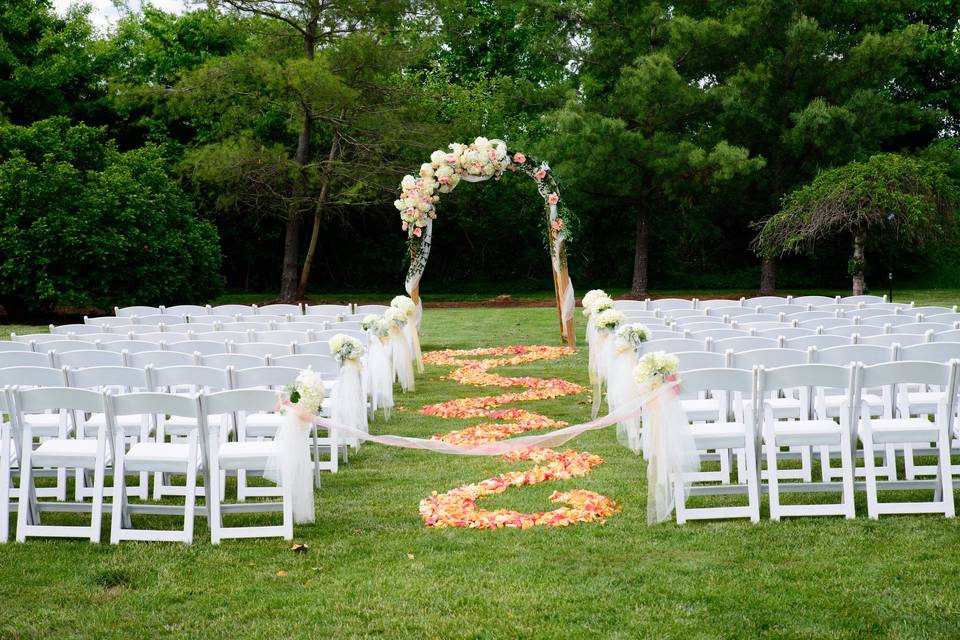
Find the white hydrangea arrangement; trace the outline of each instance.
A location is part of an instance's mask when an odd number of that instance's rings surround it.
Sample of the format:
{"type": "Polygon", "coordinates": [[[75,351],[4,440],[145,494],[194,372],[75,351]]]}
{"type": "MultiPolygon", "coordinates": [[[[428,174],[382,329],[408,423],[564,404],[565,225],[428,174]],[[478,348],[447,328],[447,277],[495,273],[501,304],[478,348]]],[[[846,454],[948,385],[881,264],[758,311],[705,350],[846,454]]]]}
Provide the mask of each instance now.
{"type": "Polygon", "coordinates": [[[300,372],[292,385],[288,385],[284,390],[290,403],[297,409],[309,413],[318,413],[325,396],[323,381],[317,373],[311,369],[307,369],[300,372]]]}
{"type": "Polygon", "coordinates": [[[355,361],[359,359],[363,356],[365,350],[363,345],[357,338],[343,334],[336,334],[330,339],[329,344],[331,352],[339,364],[349,361],[355,361]]]}
{"type": "Polygon", "coordinates": [[[623,352],[627,351],[631,349],[635,351],[639,349],[643,342],[649,341],[649,331],[647,327],[640,323],[624,324],[618,328],[616,332],[616,337],[618,342],[619,350],[623,352]]]}
{"type": "Polygon", "coordinates": [[[644,384],[654,381],[662,381],[676,375],[679,370],[679,361],[675,355],[662,351],[658,351],[644,354],[641,358],[634,370],[634,378],[638,384],[644,384]]]}
{"type": "Polygon", "coordinates": [[[596,315],[606,310],[613,308],[613,299],[603,291],[598,289],[590,291],[584,296],[582,301],[583,307],[583,316],[588,317],[596,315]]]}
{"type": "Polygon", "coordinates": [[[409,318],[414,317],[417,311],[417,306],[410,297],[401,295],[393,298],[390,304],[391,308],[400,310],[409,318]]]}
{"type": "Polygon", "coordinates": [[[373,314],[368,314],[362,318],[361,323],[361,328],[365,331],[371,331],[375,325],[381,320],[380,316],[373,314]]]}
{"type": "Polygon", "coordinates": [[[599,330],[615,330],[625,318],[624,313],[612,308],[608,308],[596,314],[594,318],[594,326],[599,330]]]}
{"type": "Polygon", "coordinates": [[[403,311],[395,307],[391,307],[385,311],[382,318],[386,325],[388,332],[392,327],[401,328],[407,323],[407,314],[403,311]]]}

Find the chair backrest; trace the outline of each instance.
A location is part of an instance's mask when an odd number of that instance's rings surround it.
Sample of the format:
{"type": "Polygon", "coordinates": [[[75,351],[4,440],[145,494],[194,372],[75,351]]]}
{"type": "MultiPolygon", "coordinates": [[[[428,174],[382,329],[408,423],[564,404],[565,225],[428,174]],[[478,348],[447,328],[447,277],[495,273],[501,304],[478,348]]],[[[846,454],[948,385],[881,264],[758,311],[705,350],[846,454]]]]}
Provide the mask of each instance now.
{"type": "Polygon", "coordinates": [[[960,313],[955,312],[941,313],[935,313],[932,312],[924,314],[924,319],[929,322],[934,322],[952,324],[960,321],[960,313]]]}
{"type": "Polygon", "coordinates": [[[156,350],[157,345],[148,341],[132,340],[119,340],[115,342],[100,343],[100,349],[104,351],[108,351],[120,353],[125,351],[128,353],[136,353],[156,350]]]}
{"type": "Polygon", "coordinates": [[[845,337],[850,337],[854,335],[865,336],[869,336],[881,334],[884,332],[882,327],[867,325],[855,325],[847,324],[838,326],[823,328],[823,334],[828,335],[833,335],[845,337]]]}
{"type": "Polygon", "coordinates": [[[105,400],[106,394],[89,390],[66,387],[42,387],[40,388],[15,390],[14,394],[16,410],[23,413],[37,413],[54,410],[80,411],[90,413],[106,413],[105,400]]]}
{"type": "Polygon", "coordinates": [[[806,351],[780,348],[764,348],[747,351],[737,352],[728,352],[727,356],[728,366],[735,369],[750,370],[754,367],[761,366],[769,368],[803,364],[808,362],[808,355],[806,351]]]}
{"type": "MultiPolygon", "coordinates": [[[[301,327],[312,329],[321,329],[326,324],[337,322],[337,316],[317,315],[307,315],[299,317],[288,323],[298,328],[301,327]]],[[[343,316],[346,317],[359,317],[357,316],[343,316]]]]}
{"type": "Polygon", "coordinates": [[[867,344],[887,346],[898,344],[902,346],[906,346],[925,342],[925,336],[921,334],[909,334],[892,333],[888,334],[880,334],[872,336],[860,336],[858,344],[867,344]]]}
{"type": "Polygon", "coordinates": [[[812,353],[812,363],[825,364],[843,366],[858,362],[870,365],[893,361],[894,354],[891,347],[879,345],[856,344],[814,349],[812,353]]]}
{"type": "Polygon", "coordinates": [[[114,309],[116,317],[128,317],[161,314],[161,310],[159,307],[147,306],[131,306],[122,308],[116,307],[114,309]]]}
{"type": "Polygon", "coordinates": [[[274,391],[263,389],[236,389],[210,393],[206,393],[200,396],[201,416],[207,416],[234,413],[239,411],[246,412],[273,412],[277,402],[277,397],[274,391]]]}
{"type": "MultiPolygon", "coordinates": [[[[387,305],[367,304],[369,305],[358,305],[355,311],[355,315],[363,317],[362,316],[370,314],[381,315],[390,307],[387,305]]],[[[342,315],[348,315],[347,313],[342,315]]]]}
{"type": "Polygon", "coordinates": [[[613,300],[613,307],[625,313],[631,313],[644,311],[651,312],[656,310],[652,307],[648,306],[649,300],[613,300]]]}
{"type": "Polygon", "coordinates": [[[210,306],[209,313],[211,315],[234,316],[239,314],[242,315],[252,315],[256,313],[256,307],[253,305],[227,304],[223,305],[210,306]]]}
{"type": "Polygon", "coordinates": [[[805,350],[811,347],[824,348],[847,345],[852,344],[849,337],[830,335],[812,335],[790,338],[785,338],[783,346],[787,348],[805,350]]]}
{"type": "Polygon", "coordinates": [[[253,368],[239,369],[232,369],[231,388],[236,389],[265,387],[275,389],[281,389],[286,386],[294,383],[301,370],[297,368],[284,366],[258,366],[253,368]]]}
{"type": "Polygon", "coordinates": [[[775,322],[780,323],[781,321],[780,316],[776,314],[758,313],[752,313],[754,314],[740,316],[736,318],[737,324],[745,326],[752,326],[760,323],[775,322]]]}
{"type": "Polygon", "coordinates": [[[187,353],[199,353],[202,355],[210,355],[229,352],[227,343],[223,341],[203,340],[187,340],[178,342],[168,343],[166,350],[187,353]]]}
{"type": "Polygon", "coordinates": [[[647,353],[659,351],[670,353],[681,351],[697,351],[706,350],[705,347],[706,340],[687,339],[679,337],[677,338],[653,339],[642,344],[642,352],[647,353]]]}
{"type": "Polygon", "coordinates": [[[258,343],[236,343],[231,345],[232,352],[263,357],[289,355],[294,353],[294,343],[285,344],[266,342],[258,343]]]}
{"type": "Polygon", "coordinates": [[[107,401],[111,409],[111,414],[115,416],[128,415],[147,415],[172,416],[187,418],[198,418],[200,411],[199,397],[195,394],[186,395],[152,392],[135,392],[108,396],[107,401]]]}
{"type": "Polygon", "coordinates": [[[223,324],[216,327],[219,332],[227,331],[232,332],[263,331],[271,331],[273,327],[272,323],[255,321],[253,322],[241,321],[231,323],[223,324]]]}
{"type": "Polygon", "coordinates": [[[141,368],[151,365],[157,368],[163,367],[182,366],[187,366],[196,364],[196,359],[192,353],[187,353],[167,351],[155,351],[150,351],[132,352],[127,354],[127,366],[141,368]]]}
{"type": "Polygon", "coordinates": [[[224,369],[228,367],[232,367],[236,369],[244,369],[265,366],[266,362],[264,357],[249,354],[231,353],[218,354],[201,356],[199,363],[202,366],[224,369]]]}
{"type": "Polygon", "coordinates": [[[673,355],[679,360],[679,371],[682,372],[690,370],[710,368],[722,368],[727,366],[726,355],[721,353],[705,351],[687,351],[685,352],[675,352],[673,355]]]}
{"type": "Polygon", "coordinates": [[[347,321],[330,323],[330,329],[337,330],[342,333],[350,331],[356,331],[366,334],[362,327],[362,323],[360,320],[352,321],[347,321]]]}
{"type": "Polygon", "coordinates": [[[9,352],[7,351],[22,352],[31,351],[30,343],[26,343],[7,341],[0,341],[0,352],[9,352]]]}
{"type": "MultiPolygon", "coordinates": [[[[319,305],[305,305],[305,315],[328,316],[334,317],[340,315],[347,316],[352,314],[352,309],[351,305],[341,305],[321,304],[319,305]]],[[[369,313],[378,313],[376,312],[366,312],[369,313]]]]}
{"type": "Polygon", "coordinates": [[[686,394],[694,394],[704,391],[713,392],[717,391],[736,392],[742,394],[749,395],[753,393],[755,378],[755,371],[729,368],[708,368],[686,371],[681,377],[681,391],[686,394]]]}
{"type": "Polygon", "coordinates": [[[221,314],[214,314],[199,315],[192,315],[186,317],[189,324],[203,324],[226,323],[232,323],[236,321],[235,315],[221,314]]]}
{"type": "Polygon", "coordinates": [[[736,352],[770,348],[775,348],[779,346],[778,340],[771,338],[755,336],[743,336],[739,337],[720,339],[713,342],[713,350],[719,353],[724,353],[729,350],[736,352]]]}
{"type": "Polygon", "coordinates": [[[0,369],[10,367],[53,367],[53,358],[47,353],[20,351],[5,351],[0,353],[0,369]]]}
{"type": "Polygon", "coordinates": [[[60,367],[67,366],[72,368],[103,367],[111,366],[116,367],[120,367],[124,366],[124,357],[122,353],[112,351],[96,350],[81,350],[64,353],[53,352],[53,363],[55,367],[60,367]]]}
{"type": "Polygon", "coordinates": [[[782,337],[785,338],[791,338],[805,336],[816,335],[816,330],[810,328],[785,326],[780,328],[771,328],[756,331],[754,335],[761,337],[774,338],[782,337]]]}
{"type": "Polygon", "coordinates": [[[845,317],[865,319],[864,318],[880,317],[884,316],[895,315],[892,309],[884,308],[864,308],[847,312],[845,317]]]}
{"type": "Polygon", "coordinates": [[[841,327],[855,326],[853,318],[839,318],[831,317],[829,318],[811,319],[804,321],[798,322],[798,326],[804,328],[809,328],[826,330],[841,327]]]}
{"type": "Polygon", "coordinates": [[[945,324],[929,322],[918,322],[914,323],[902,324],[896,327],[897,333],[912,333],[925,334],[929,331],[939,332],[951,330],[953,328],[950,324],[945,324]]]}
{"type": "Polygon", "coordinates": [[[11,331],[10,337],[11,341],[26,343],[34,342],[41,343],[64,340],[64,336],[55,334],[44,333],[26,334],[21,335],[11,331]]]}
{"type": "MultiPolygon", "coordinates": [[[[230,330],[228,331],[217,331],[212,334],[203,334],[203,339],[209,339],[217,341],[227,341],[235,343],[246,343],[250,341],[250,335],[248,331],[230,330]]],[[[229,327],[233,325],[225,325],[229,327]]]]}
{"type": "Polygon", "coordinates": [[[284,331],[282,330],[269,330],[267,331],[255,331],[251,336],[251,342],[267,342],[278,343],[309,342],[313,341],[311,332],[284,331]]]}
{"type": "Polygon", "coordinates": [[[132,316],[134,324],[147,325],[157,325],[175,322],[179,322],[180,316],[172,316],[160,314],[142,315],[132,316]]]}
{"type": "MultiPolygon", "coordinates": [[[[366,345],[369,341],[369,334],[359,329],[340,328],[341,324],[336,324],[330,329],[314,332],[313,336],[314,338],[313,342],[328,342],[333,337],[337,335],[346,335],[357,339],[366,345]]],[[[298,343],[296,352],[300,354],[300,348],[302,345],[298,343]]]]}
{"type": "Polygon", "coordinates": [[[866,325],[882,326],[889,325],[896,326],[904,324],[908,324],[916,322],[916,315],[912,314],[902,314],[898,315],[885,315],[866,317],[861,316],[861,324],[866,325]]]}
{"type": "Polygon", "coordinates": [[[60,340],[56,341],[47,341],[34,347],[38,350],[47,351],[56,351],[60,353],[83,350],[95,350],[97,347],[95,343],[82,340],[60,340]]]}
{"type": "Polygon", "coordinates": [[[68,324],[57,326],[50,324],[49,329],[51,334],[56,334],[65,335],[72,334],[79,335],[92,334],[101,332],[101,327],[87,324],[68,324]]]}
{"type": "Polygon", "coordinates": [[[66,373],[68,386],[82,388],[91,388],[114,387],[121,388],[126,391],[139,390],[146,390],[150,387],[146,369],[120,366],[95,366],[81,369],[73,369],[68,367],[66,373]]]}
{"type": "Polygon", "coordinates": [[[878,387],[887,385],[916,384],[946,387],[950,384],[951,373],[955,368],[952,363],[948,364],[922,361],[897,361],[861,367],[859,379],[862,388],[878,387]]]}
{"type": "Polygon", "coordinates": [[[799,296],[792,299],[792,304],[797,304],[804,305],[811,304],[816,306],[833,304],[840,302],[839,296],[835,297],[831,297],[814,295],[808,296],[799,296]]]}
{"type": "Polygon", "coordinates": [[[172,315],[184,317],[191,316],[208,315],[210,309],[206,306],[184,304],[186,305],[176,305],[164,308],[167,315],[172,315]]]}
{"type": "Polygon", "coordinates": [[[760,297],[748,298],[743,299],[743,304],[742,306],[750,308],[773,306],[788,304],[788,299],[783,297],[775,296],[758,296],[760,297]]]}
{"type": "Polygon", "coordinates": [[[323,378],[328,379],[335,378],[340,370],[335,359],[331,356],[304,354],[297,354],[271,358],[271,366],[293,367],[300,370],[311,369],[317,373],[323,378]]]}
{"type": "Polygon", "coordinates": [[[235,322],[255,322],[270,325],[280,324],[282,325],[287,323],[292,316],[290,315],[261,314],[248,315],[239,315],[235,316],[235,322]]]}
{"type": "Polygon", "coordinates": [[[943,363],[955,359],[960,359],[960,341],[955,342],[941,342],[925,343],[903,346],[898,350],[897,357],[900,360],[927,361],[943,363]]]}
{"type": "Polygon", "coordinates": [[[189,334],[185,333],[178,333],[153,332],[149,333],[133,333],[134,339],[152,342],[159,344],[160,342],[169,343],[183,341],[189,339],[189,334]]]}
{"type": "Polygon", "coordinates": [[[952,314],[957,312],[956,306],[951,307],[931,305],[926,306],[916,306],[911,309],[910,314],[921,314],[927,317],[938,315],[952,314]]]}
{"type": "Polygon", "coordinates": [[[306,354],[330,356],[332,355],[328,340],[321,340],[309,343],[296,343],[295,348],[297,354],[306,354]]]}
{"type": "Polygon", "coordinates": [[[820,320],[824,319],[835,318],[837,317],[836,313],[822,310],[813,310],[811,311],[805,311],[793,314],[790,316],[790,320],[795,320],[802,323],[803,322],[816,319],[820,320]]]}
{"type": "Polygon", "coordinates": [[[709,300],[699,300],[697,304],[697,308],[702,309],[720,310],[722,309],[741,306],[741,302],[738,300],[724,299],[711,299],[709,300]]]}
{"type": "Polygon", "coordinates": [[[7,386],[42,387],[56,387],[67,386],[66,370],[47,366],[13,366],[11,367],[0,367],[0,387],[7,386]]]}
{"type": "Polygon", "coordinates": [[[148,369],[151,389],[156,390],[163,388],[189,387],[195,390],[203,389],[210,390],[225,390],[230,388],[229,370],[193,365],[188,366],[152,367],[148,369]]]}
{"type": "Polygon", "coordinates": [[[960,329],[954,329],[954,330],[939,332],[935,332],[932,337],[932,342],[960,342],[960,329]]]}
{"type": "Polygon", "coordinates": [[[860,303],[869,304],[887,303],[887,296],[885,295],[880,296],[872,295],[852,295],[839,298],[841,303],[849,303],[856,304],[860,303]]]}
{"type": "Polygon", "coordinates": [[[685,330],[690,332],[690,337],[696,339],[701,339],[710,338],[714,340],[736,337],[745,337],[749,335],[747,331],[738,329],[733,329],[728,327],[718,328],[703,328],[695,330],[691,327],[684,327],[685,330]]]}
{"type": "Polygon", "coordinates": [[[760,389],[766,393],[773,391],[805,387],[832,389],[848,389],[852,391],[855,386],[855,366],[814,363],[807,363],[773,368],[760,367],[759,378],[760,389]]]}
{"type": "Polygon", "coordinates": [[[805,312],[805,307],[798,305],[782,304],[767,306],[765,305],[761,307],[763,312],[776,315],[782,313],[789,317],[795,315],[800,314],[805,312]]]}
{"type": "Polygon", "coordinates": [[[275,315],[283,316],[288,315],[299,316],[303,315],[303,307],[299,304],[271,304],[256,308],[256,314],[275,315]]]}
{"type": "Polygon", "coordinates": [[[693,299],[670,298],[662,298],[664,299],[650,300],[647,304],[647,308],[664,311],[681,310],[695,309],[695,303],[693,299]]]}
{"type": "Polygon", "coordinates": [[[118,326],[131,324],[128,318],[118,317],[114,316],[92,317],[84,316],[84,324],[96,326],[102,329],[108,327],[118,326]]]}
{"type": "Polygon", "coordinates": [[[693,331],[702,328],[721,328],[726,327],[722,317],[699,315],[675,318],[667,314],[665,318],[666,322],[669,322],[678,326],[682,326],[684,329],[693,331]]]}
{"type": "Polygon", "coordinates": [[[208,331],[213,331],[214,327],[209,325],[195,324],[181,322],[177,322],[172,324],[166,324],[164,327],[164,332],[179,333],[184,333],[208,331]]]}
{"type": "Polygon", "coordinates": [[[683,308],[659,309],[663,313],[663,317],[669,321],[677,321],[686,318],[694,318],[699,319],[692,321],[697,321],[702,318],[707,317],[702,310],[688,307],[683,308]]]}

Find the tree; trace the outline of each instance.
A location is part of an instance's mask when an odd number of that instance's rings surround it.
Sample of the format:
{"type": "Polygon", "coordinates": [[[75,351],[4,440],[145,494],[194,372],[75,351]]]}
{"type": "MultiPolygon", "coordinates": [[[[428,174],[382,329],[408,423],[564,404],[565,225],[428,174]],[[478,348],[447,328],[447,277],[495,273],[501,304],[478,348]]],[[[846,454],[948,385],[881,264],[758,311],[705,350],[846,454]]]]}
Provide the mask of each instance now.
{"type": "Polygon", "coordinates": [[[555,139],[550,144],[560,173],[575,189],[595,202],[605,203],[604,214],[622,211],[633,218],[634,253],[631,295],[646,295],[649,290],[649,254],[651,225],[691,206],[718,185],[761,168],[765,162],[744,148],[729,144],[709,125],[720,95],[705,73],[703,51],[692,57],[690,52],[709,49],[711,39],[720,37],[735,25],[683,17],[655,2],[639,3],[596,2],[586,19],[592,28],[590,49],[585,58],[581,75],[582,93],[553,117],[555,139]],[[640,51],[623,67],[623,52],[640,51]]]}
{"type": "Polygon", "coordinates": [[[10,126],[0,127],[0,229],[0,301],[10,313],[51,309],[57,305],[106,309],[119,305],[206,301],[218,294],[222,286],[218,240],[214,226],[196,217],[189,199],[178,185],[158,147],[150,146],[120,154],[103,129],[71,124],[65,117],[42,120],[28,127],[10,126]]]}
{"type": "Polygon", "coordinates": [[[779,254],[812,251],[817,241],[834,235],[849,234],[852,240],[852,257],[849,264],[853,295],[862,295],[865,290],[866,247],[869,234],[883,234],[898,244],[919,245],[935,240],[957,222],[957,194],[943,166],[896,154],[877,154],[865,162],[853,162],[841,167],[821,172],[811,183],[796,190],[784,198],[781,211],[767,220],[755,242],[766,258],[779,254]]]}

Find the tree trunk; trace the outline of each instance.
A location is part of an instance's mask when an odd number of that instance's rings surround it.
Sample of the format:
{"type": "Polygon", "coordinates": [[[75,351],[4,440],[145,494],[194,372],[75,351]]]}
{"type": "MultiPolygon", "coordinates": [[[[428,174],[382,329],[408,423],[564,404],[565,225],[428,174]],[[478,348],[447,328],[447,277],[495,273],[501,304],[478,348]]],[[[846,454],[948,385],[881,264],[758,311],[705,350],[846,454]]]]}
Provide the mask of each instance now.
{"type": "Polygon", "coordinates": [[[762,258],[761,267],[760,295],[764,296],[775,295],[776,286],[775,285],[775,272],[776,262],[771,258],[762,258]]]}
{"type": "Polygon", "coordinates": [[[866,289],[865,280],[865,257],[864,253],[865,237],[865,231],[859,230],[854,233],[853,240],[853,259],[851,272],[852,278],[852,295],[863,295],[866,289]]]}
{"type": "MultiPolygon", "coordinates": [[[[290,303],[297,301],[298,286],[299,242],[300,238],[301,218],[300,212],[295,209],[289,212],[286,225],[282,266],[280,294],[280,302],[290,303]]],[[[312,132],[312,115],[308,105],[304,105],[304,114],[299,136],[295,159],[297,163],[301,168],[301,177],[299,189],[301,197],[306,195],[307,187],[304,167],[308,164],[310,156],[310,140],[312,132]]],[[[304,38],[305,56],[312,60],[314,56],[316,38],[314,32],[310,31],[304,38]]]]}
{"type": "Polygon", "coordinates": [[[324,170],[325,175],[315,207],[310,240],[308,249],[301,272],[297,295],[298,299],[305,299],[310,273],[315,256],[323,210],[329,187],[329,165],[335,159],[338,147],[338,135],[335,130],[328,155],[328,165],[324,170]]]}
{"type": "Polygon", "coordinates": [[[636,296],[645,296],[649,295],[648,282],[648,216],[648,210],[642,206],[637,212],[635,234],[635,254],[632,284],[630,294],[636,296]]]}

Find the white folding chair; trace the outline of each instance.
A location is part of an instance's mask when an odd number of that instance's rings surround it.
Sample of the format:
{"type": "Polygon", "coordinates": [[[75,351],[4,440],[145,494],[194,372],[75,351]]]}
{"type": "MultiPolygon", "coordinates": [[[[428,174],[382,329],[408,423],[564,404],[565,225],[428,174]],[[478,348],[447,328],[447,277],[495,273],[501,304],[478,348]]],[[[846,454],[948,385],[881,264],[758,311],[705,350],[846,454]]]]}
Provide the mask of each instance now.
{"type": "Polygon", "coordinates": [[[808,328],[784,326],[780,328],[774,328],[758,330],[753,334],[759,337],[774,338],[774,339],[781,338],[785,339],[806,336],[815,335],[816,331],[812,329],[808,328]]]}
{"type": "Polygon", "coordinates": [[[776,296],[758,296],[760,297],[746,298],[742,298],[742,306],[749,308],[763,307],[789,304],[789,298],[787,298],[776,296]]]}
{"type": "Polygon", "coordinates": [[[137,340],[129,340],[123,339],[115,342],[101,343],[100,349],[106,351],[129,354],[156,350],[158,346],[154,343],[137,340]]]}
{"type": "Polygon", "coordinates": [[[112,457],[109,429],[102,429],[97,439],[53,438],[41,442],[37,448],[33,448],[33,432],[25,416],[54,410],[75,413],[103,413],[107,411],[106,394],[87,390],[61,387],[14,390],[13,428],[20,441],[20,480],[16,540],[21,543],[28,537],[39,536],[88,538],[96,544],[100,539],[106,468],[112,457]],[[62,467],[94,471],[93,503],[41,503],[37,498],[34,476],[34,467],[62,467]],[[44,525],[41,521],[42,511],[91,511],[91,523],[85,526],[63,525],[44,525]]]}
{"type": "Polygon", "coordinates": [[[773,338],[754,336],[742,336],[715,340],[712,343],[712,350],[721,353],[725,353],[730,350],[737,352],[754,350],[758,349],[775,348],[779,346],[779,341],[773,338]]]}
{"type": "Polygon", "coordinates": [[[53,367],[53,362],[52,355],[45,351],[41,352],[25,351],[2,351],[0,354],[0,369],[12,367],[53,367]]]}
{"type": "Polygon", "coordinates": [[[0,341],[0,352],[6,352],[10,351],[21,352],[32,351],[30,345],[26,343],[7,341],[0,341]]]}
{"type": "MultiPolygon", "coordinates": [[[[148,390],[149,382],[146,369],[109,365],[88,367],[78,369],[66,368],[67,386],[111,393],[124,393],[148,390]]],[[[113,426],[117,441],[122,442],[127,446],[137,443],[149,441],[155,429],[155,423],[151,422],[151,416],[144,414],[119,416],[113,426]]],[[[107,428],[107,416],[102,413],[95,413],[87,416],[77,415],[76,438],[97,438],[101,429],[107,428]]],[[[89,474],[78,469],[75,480],[75,497],[78,502],[92,495],[89,474]]],[[[138,484],[134,488],[136,496],[145,500],[149,494],[149,478],[145,473],[141,473],[138,484]]],[[[112,496],[112,489],[108,486],[105,490],[105,495],[112,496]]]]}
{"type": "Polygon", "coordinates": [[[271,304],[256,308],[256,315],[275,315],[282,316],[291,315],[295,317],[304,315],[302,305],[298,304],[271,304]]]}
{"type": "MultiPolygon", "coordinates": [[[[690,497],[717,494],[728,495],[738,490],[747,494],[748,504],[743,506],[698,507],[694,508],[687,506],[683,488],[685,481],[712,480],[712,476],[704,479],[700,473],[694,473],[687,477],[674,479],[677,524],[682,524],[692,519],[712,519],[746,517],[755,522],[759,522],[759,478],[757,458],[760,442],[758,438],[755,405],[743,412],[742,398],[750,396],[755,397],[756,372],[725,368],[727,369],[702,369],[685,372],[681,378],[681,392],[689,394],[708,393],[723,400],[733,399],[734,416],[724,410],[718,421],[707,423],[695,423],[690,425],[697,451],[741,449],[745,451],[745,477],[738,477],[737,485],[693,485],[690,489],[690,497]]],[[[723,406],[729,407],[731,403],[723,402],[723,406]]]]}
{"type": "Polygon", "coordinates": [[[809,296],[800,296],[792,298],[792,304],[805,305],[812,305],[819,306],[840,303],[840,296],[832,297],[811,295],[809,296]]]}
{"type": "Polygon", "coordinates": [[[252,342],[250,343],[233,343],[230,345],[232,353],[251,355],[257,356],[265,358],[284,356],[293,354],[295,347],[295,343],[284,344],[264,342],[252,342]]]}
{"type": "Polygon", "coordinates": [[[205,315],[209,314],[209,307],[205,306],[185,304],[186,305],[175,305],[164,309],[166,314],[184,317],[188,316],[205,315]]]}
{"type": "Polygon", "coordinates": [[[244,369],[254,367],[266,366],[266,358],[254,355],[235,353],[220,354],[201,356],[198,364],[205,367],[210,367],[220,369],[226,369],[230,367],[237,369],[244,369]]]}
{"type": "Polygon", "coordinates": [[[700,309],[707,310],[714,310],[718,312],[718,314],[722,313],[722,310],[728,308],[741,306],[740,300],[724,299],[713,299],[709,300],[699,300],[696,306],[700,309]]]}
{"type": "Polygon", "coordinates": [[[257,305],[224,304],[226,305],[217,305],[209,308],[209,315],[219,315],[230,316],[230,317],[238,315],[252,315],[256,314],[257,305]]]}
{"type": "Polygon", "coordinates": [[[207,449],[205,481],[209,489],[206,496],[212,544],[219,544],[223,538],[280,537],[289,540],[293,538],[293,520],[291,488],[289,484],[281,484],[282,503],[278,505],[250,502],[235,504],[224,504],[220,493],[221,473],[241,471],[262,473],[266,469],[270,459],[274,454],[274,443],[269,441],[225,442],[219,432],[220,425],[230,420],[222,416],[235,415],[238,421],[253,413],[272,412],[276,405],[276,395],[273,391],[261,389],[242,389],[200,396],[201,412],[200,418],[202,445],[207,449]],[[264,511],[279,506],[283,515],[282,524],[270,526],[224,526],[223,515],[233,512],[264,511]]]}
{"type": "Polygon", "coordinates": [[[904,385],[921,385],[938,388],[945,394],[938,406],[933,422],[925,416],[920,417],[902,416],[892,418],[872,419],[869,411],[857,406],[859,417],[859,434],[864,450],[864,466],[869,517],[875,519],[882,514],[905,513],[942,513],[947,517],[955,516],[951,460],[951,428],[956,402],[958,361],[954,360],[947,364],[911,361],[901,361],[862,367],[858,364],[858,397],[861,389],[890,386],[896,396],[904,385]],[[932,442],[937,452],[937,478],[933,481],[913,480],[878,482],[874,457],[871,453],[875,446],[890,444],[895,446],[910,445],[929,447],[932,442]],[[923,487],[932,488],[934,492],[933,500],[922,502],[879,502],[878,489],[917,489],[923,487]]]}
{"type": "Polygon", "coordinates": [[[119,367],[124,366],[124,358],[123,354],[115,351],[97,350],[78,350],[64,353],[58,352],[53,352],[52,357],[54,366],[60,368],[65,366],[77,368],[84,367],[102,367],[106,366],[119,367]]]}
{"type": "Polygon", "coordinates": [[[839,298],[840,303],[848,303],[857,304],[861,303],[866,304],[872,304],[887,303],[887,295],[878,296],[874,295],[852,295],[839,298]]]}
{"type": "Polygon", "coordinates": [[[895,344],[902,346],[907,346],[926,342],[926,336],[919,334],[884,333],[872,336],[858,336],[858,344],[866,344],[886,346],[891,346],[895,344]]]}
{"type": "Polygon", "coordinates": [[[647,301],[647,308],[662,311],[687,310],[696,308],[696,304],[694,300],[690,299],[672,298],[662,298],[664,299],[651,300],[647,301]]]}
{"type": "Polygon", "coordinates": [[[802,364],[771,369],[759,368],[758,388],[762,396],[763,426],[762,434],[766,455],[770,517],[777,522],[783,516],[829,515],[842,515],[848,518],[855,518],[853,438],[852,429],[856,387],[856,367],[816,364],[802,364]],[[782,505],[780,499],[781,489],[785,491],[837,490],[833,484],[815,483],[809,478],[781,486],[784,476],[778,465],[782,447],[809,449],[815,447],[836,449],[840,452],[841,502],[832,504],[813,503],[782,505]],[[777,419],[775,409],[765,397],[791,391],[797,388],[805,389],[802,413],[799,419],[777,419]],[[820,390],[845,388],[846,396],[839,417],[839,424],[831,419],[817,416],[813,408],[815,398],[820,398],[820,390]]]}
{"type": "Polygon", "coordinates": [[[144,351],[133,353],[127,353],[126,358],[126,362],[127,366],[138,368],[144,368],[150,365],[156,368],[175,366],[187,366],[197,364],[197,358],[193,353],[153,350],[155,351],[144,351]]]}
{"type": "Polygon", "coordinates": [[[18,466],[19,460],[13,432],[12,420],[8,420],[7,416],[11,415],[14,411],[13,391],[11,387],[0,385],[0,543],[5,543],[9,541],[10,527],[11,500],[13,496],[12,485],[13,470],[18,466]]]}
{"type": "Polygon", "coordinates": [[[116,544],[123,540],[181,541],[189,544],[193,541],[194,520],[198,470],[202,470],[200,450],[199,397],[150,392],[108,396],[108,415],[113,422],[113,429],[116,438],[114,446],[115,456],[111,531],[110,542],[116,544]],[[185,474],[184,504],[182,508],[170,505],[152,505],[148,512],[166,514],[183,513],[183,526],[181,530],[142,529],[132,527],[131,514],[137,510],[147,510],[139,505],[131,505],[128,500],[129,488],[126,483],[126,475],[133,472],[145,478],[151,472],[159,474],[185,474]],[[178,417],[195,425],[183,443],[142,441],[133,443],[127,451],[121,432],[123,428],[120,424],[124,418],[150,416],[154,420],[161,420],[168,416],[178,417]]]}
{"type": "MultiPolygon", "coordinates": [[[[386,310],[391,308],[387,305],[367,304],[369,305],[360,305],[356,306],[353,315],[362,317],[369,314],[382,315],[386,310]]],[[[342,314],[346,316],[350,314],[342,314]]],[[[339,313],[334,315],[340,315],[339,313]]]]}
{"type": "Polygon", "coordinates": [[[642,353],[649,353],[659,351],[664,351],[670,353],[680,351],[692,351],[711,350],[707,347],[713,342],[709,339],[687,339],[680,337],[675,338],[657,339],[650,340],[642,344],[642,353]]]}
{"type": "MultiPolygon", "coordinates": [[[[353,310],[351,305],[331,305],[322,304],[318,305],[305,305],[304,310],[304,315],[323,316],[335,317],[338,316],[348,316],[353,314],[353,310]]],[[[383,312],[377,312],[378,315],[383,312]]]]}
{"type": "Polygon", "coordinates": [[[122,308],[118,307],[114,307],[115,316],[120,317],[125,317],[140,316],[156,314],[161,314],[161,310],[160,307],[146,306],[131,306],[122,308]]]}
{"type": "Polygon", "coordinates": [[[200,340],[188,340],[169,343],[166,344],[166,350],[185,353],[204,355],[212,355],[229,352],[229,344],[225,341],[209,340],[204,339],[200,340]]]}
{"type": "Polygon", "coordinates": [[[94,325],[84,324],[69,324],[57,326],[52,324],[48,326],[51,334],[68,335],[70,334],[79,335],[93,334],[101,332],[101,328],[94,325]]]}

